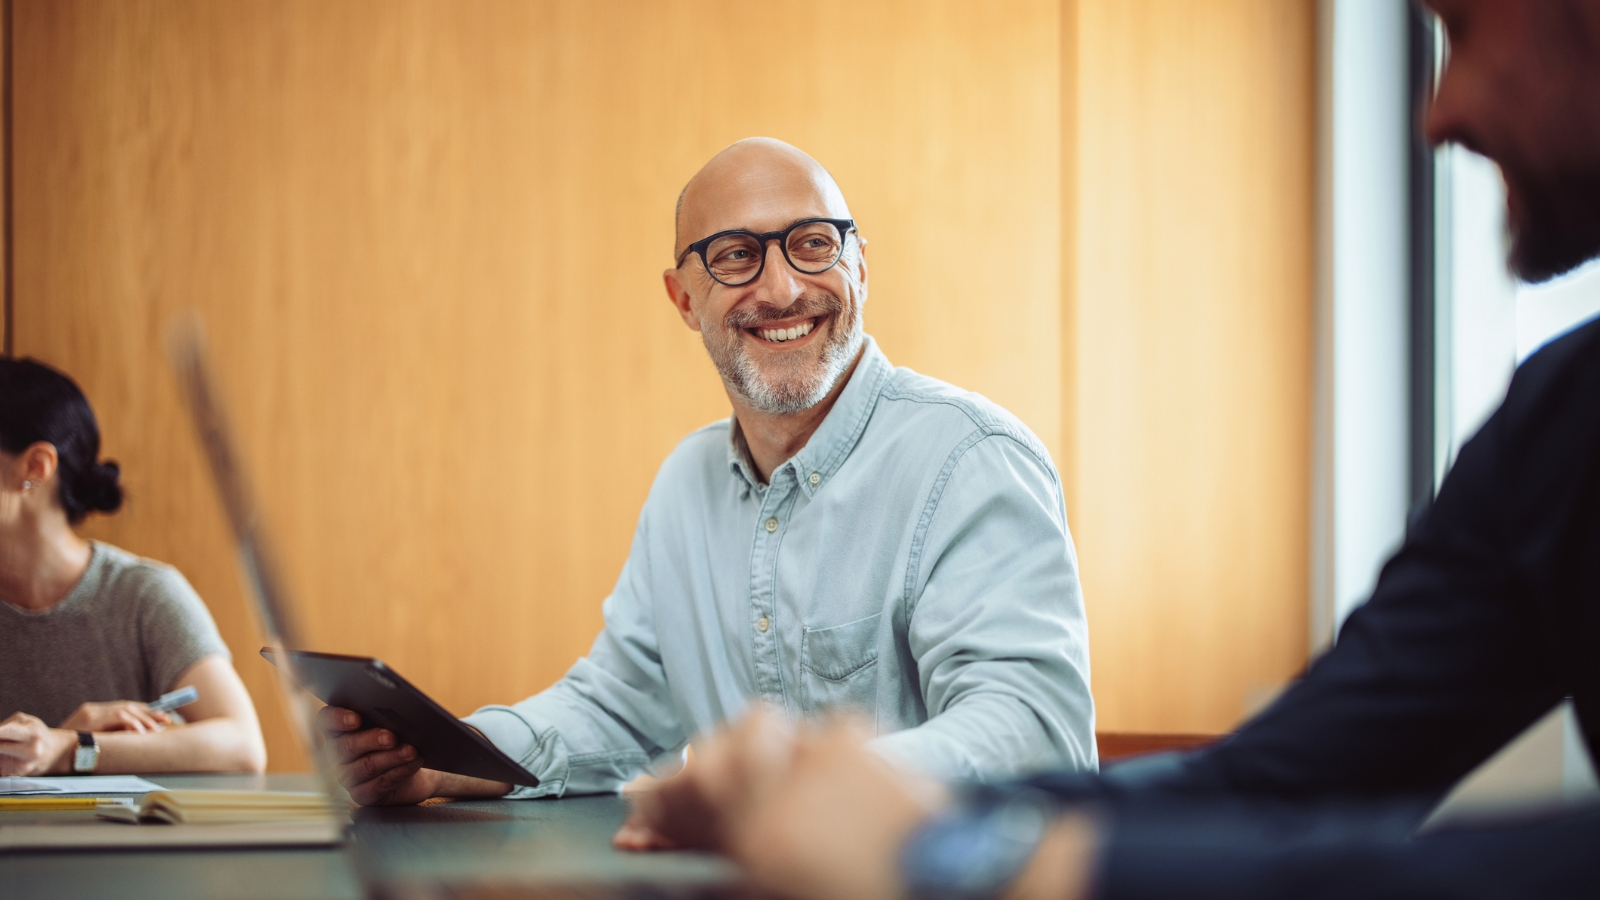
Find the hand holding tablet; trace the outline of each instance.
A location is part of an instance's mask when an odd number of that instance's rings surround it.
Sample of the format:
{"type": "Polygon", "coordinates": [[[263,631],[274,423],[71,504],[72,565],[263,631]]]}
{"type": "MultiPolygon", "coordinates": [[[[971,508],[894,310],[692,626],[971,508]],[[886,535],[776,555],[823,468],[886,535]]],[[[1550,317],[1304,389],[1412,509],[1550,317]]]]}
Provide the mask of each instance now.
{"type": "MultiPolygon", "coordinates": [[[[339,780],[357,802],[366,805],[410,804],[435,796],[501,796],[515,785],[538,785],[538,780],[470,727],[380,661],[373,658],[293,651],[293,671],[301,686],[330,706],[317,713],[316,726],[337,750],[339,780]]],[[[262,648],[261,655],[275,665],[279,665],[272,648],[262,648]]]]}

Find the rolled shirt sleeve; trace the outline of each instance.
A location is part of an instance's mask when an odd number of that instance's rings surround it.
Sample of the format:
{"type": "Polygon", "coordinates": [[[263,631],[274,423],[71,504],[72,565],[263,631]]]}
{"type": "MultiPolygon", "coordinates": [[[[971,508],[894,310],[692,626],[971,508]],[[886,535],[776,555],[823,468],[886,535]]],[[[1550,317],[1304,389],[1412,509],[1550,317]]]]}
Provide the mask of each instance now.
{"type": "Polygon", "coordinates": [[[605,624],[586,658],[582,658],[551,688],[512,706],[492,705],[481,708],[464,720],[540,780],[538,787],[519,787],[507,796],[518,798],[611,792],[645,771],[656,758],[682,749],[688,739],[669,690],[649,606],[645,518],[641,517],[629,558],[615,588],[602,607],[605,624]]]}
{"type": "Polygon", "coordinates": [[[930,494],[920,555],[916,561],[907,639],[918,665],[920,684],[929,719],[922,725],[875,739],[874,748],[891,759],[945,778],[994,780],[1048,768],[1091,770],[1096,767],[1085,611],[1059,481],[1037,443],[1004,434],[977,434],[952,454],[943,488],[930,494]]]}

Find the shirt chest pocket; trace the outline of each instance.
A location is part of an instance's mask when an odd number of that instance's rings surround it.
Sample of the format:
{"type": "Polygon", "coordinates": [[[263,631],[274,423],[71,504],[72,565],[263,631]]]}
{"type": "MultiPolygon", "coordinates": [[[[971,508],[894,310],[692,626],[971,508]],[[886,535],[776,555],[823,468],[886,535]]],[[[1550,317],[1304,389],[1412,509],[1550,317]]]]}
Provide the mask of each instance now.
{"type": "Polygon", "coordinates": [[[801,658],[807,713],[816,713],[829,709],[848,709],[871,716],[875,713],[880,613],[842,625],[815,629],[806,626],[802,635],[801,658]]]}

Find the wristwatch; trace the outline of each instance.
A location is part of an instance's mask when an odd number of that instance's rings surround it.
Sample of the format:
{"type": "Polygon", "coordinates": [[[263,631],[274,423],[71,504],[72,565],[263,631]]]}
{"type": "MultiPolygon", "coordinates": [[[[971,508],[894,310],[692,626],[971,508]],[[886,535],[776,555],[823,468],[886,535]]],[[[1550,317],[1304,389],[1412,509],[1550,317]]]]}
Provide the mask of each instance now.
{"type": "Polygon", "coordinates": [[[78,731],[78,745],[75,751],[73,762],[73,771],[77,773],[93,773],[98,765],[100,750],[97,739],[93,733],[85,731],[78,731]]]}
{"type": "Polygon", "coordinates": [[[1043,797],[1029,791],[966,801],[924,823],[908,838],[901,851],[900,869],[910,896],[919,900],[986,900],[999,896],[1020,874],[1035,853],[1054,816],[1054,807],[1043,797]]]}

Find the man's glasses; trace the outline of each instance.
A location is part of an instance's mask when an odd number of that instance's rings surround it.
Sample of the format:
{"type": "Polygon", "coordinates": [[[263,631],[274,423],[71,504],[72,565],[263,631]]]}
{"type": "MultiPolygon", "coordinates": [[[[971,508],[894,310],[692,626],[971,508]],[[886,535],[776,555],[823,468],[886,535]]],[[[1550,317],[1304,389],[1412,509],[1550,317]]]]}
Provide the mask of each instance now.
{"type": "Polygon", "coordinates": [[[716,282],[733,288],[753,282],[763,273],[766,256],[766,245],[773,240],[779,241],[784,257],[795,270],[807,274],[819,274],[832,268],[842,257],[846,236],[856,228],[851,219],[810,218],[797,221],[785,229],[761,234],[744,230],[723,231],[691,244],[676,262],[679,268],[692,253],[698,255],[707,271],[716,282]]]}

